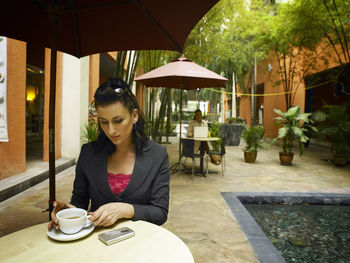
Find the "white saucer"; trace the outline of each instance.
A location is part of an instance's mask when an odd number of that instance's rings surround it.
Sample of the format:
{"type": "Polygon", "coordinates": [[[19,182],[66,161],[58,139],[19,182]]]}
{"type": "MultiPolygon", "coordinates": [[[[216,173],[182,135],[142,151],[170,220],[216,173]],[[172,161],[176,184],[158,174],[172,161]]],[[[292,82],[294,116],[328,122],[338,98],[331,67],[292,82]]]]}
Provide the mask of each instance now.
{"type": "Polygon", "coordinates": [[[74,240],[79,239],[86,236],[91,233],[94,229],[94,225],[92,224],[90,227],[84,228],[79,232],[74,234],[65,234],[59,230],[52,229],[47,231],[47,235],[51,238],[55,240],[62,241],[70,241],[74,240]]]}

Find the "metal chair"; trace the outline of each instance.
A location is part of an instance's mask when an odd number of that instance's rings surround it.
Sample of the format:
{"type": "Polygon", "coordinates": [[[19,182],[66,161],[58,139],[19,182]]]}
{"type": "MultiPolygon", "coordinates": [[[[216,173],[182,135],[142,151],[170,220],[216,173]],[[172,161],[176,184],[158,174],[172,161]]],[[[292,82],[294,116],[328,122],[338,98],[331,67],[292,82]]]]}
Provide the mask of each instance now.
{"type": "MultiPolygon", "coordinates": [[[[224,176],[224,172],[226,172],[225,159],[226,150],[225,149],[225,140],[223,137],[221,143],[220,147],[220,151],[211,151],[206,154],[211,155],[216,155],[221,156],[222,176],[224,176]]],[[[207,158],[206,168],[207,172],[207,176],[208,174],[208,159],[210,158],[207,158]]]]}
{"type": "Polygon", "coordinates": [[[181,139],[182,148],[180,160],[180,162],[183,157],[187,158],[191,158],[192,160],[192,177],[194,176],[195,158],[201,158],[201,155],[199,154],[194,153],[194,140],[188,139],[181,139]]]}

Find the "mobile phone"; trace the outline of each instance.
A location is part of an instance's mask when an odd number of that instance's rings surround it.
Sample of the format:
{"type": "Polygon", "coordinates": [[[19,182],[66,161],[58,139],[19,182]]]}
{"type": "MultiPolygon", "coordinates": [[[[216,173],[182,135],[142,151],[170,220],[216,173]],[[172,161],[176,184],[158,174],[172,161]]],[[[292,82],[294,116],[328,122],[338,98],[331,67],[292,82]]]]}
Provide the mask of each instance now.
{"type": "Polygon", "coordinates": [[[135,232],[131,229],[127,227],[123,227],[118,229],[102,233],[98,235],[98,237],[101,241],[107,245],[109,245],[122,241],[131,237],[135,236],[135,232]]]}

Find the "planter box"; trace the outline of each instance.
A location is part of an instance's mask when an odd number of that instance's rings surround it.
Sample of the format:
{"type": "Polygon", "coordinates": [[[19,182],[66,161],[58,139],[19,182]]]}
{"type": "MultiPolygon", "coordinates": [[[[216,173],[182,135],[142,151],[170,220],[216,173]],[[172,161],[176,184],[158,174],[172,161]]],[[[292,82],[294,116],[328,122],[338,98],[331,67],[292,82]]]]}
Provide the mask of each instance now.
{"type": "Polygon", "coordinates": [[[242,132],[243,132],[244,126],[239,124],[228,124],[224,123],[220,128],[220,136],[226,139],[226,141],[225,145],[230,146],[239,146],[242,132]]]}

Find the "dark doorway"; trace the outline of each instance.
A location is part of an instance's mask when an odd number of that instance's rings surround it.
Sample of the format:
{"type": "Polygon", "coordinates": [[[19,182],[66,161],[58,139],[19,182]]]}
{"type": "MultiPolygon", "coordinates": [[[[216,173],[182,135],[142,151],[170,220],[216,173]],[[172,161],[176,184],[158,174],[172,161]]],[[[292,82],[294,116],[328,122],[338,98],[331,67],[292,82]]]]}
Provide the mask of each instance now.
{"type": "Polygon", "coordinates": [[[346,66],[340,66],[333,68],[311,75],[305,77],[305,84],[306,88],[305,99],[305,111],[310,113],[320,109],[324,102],[325,103],[335,105],[339,105],[350,100],[350,94],[349,87],[344,87],[343,83],[346,83],[341,79],[344,74],[347,74],[346,66]]]}
{"type": "Polygon", "coordinates": [[[44,49],[30,46],[27,46],[27,63],[26,74],[27,78],[26,85],[26,159],[27,163],[31,161],[42,160],[43,158],[43,131],[44,109],[44,49]]]}

